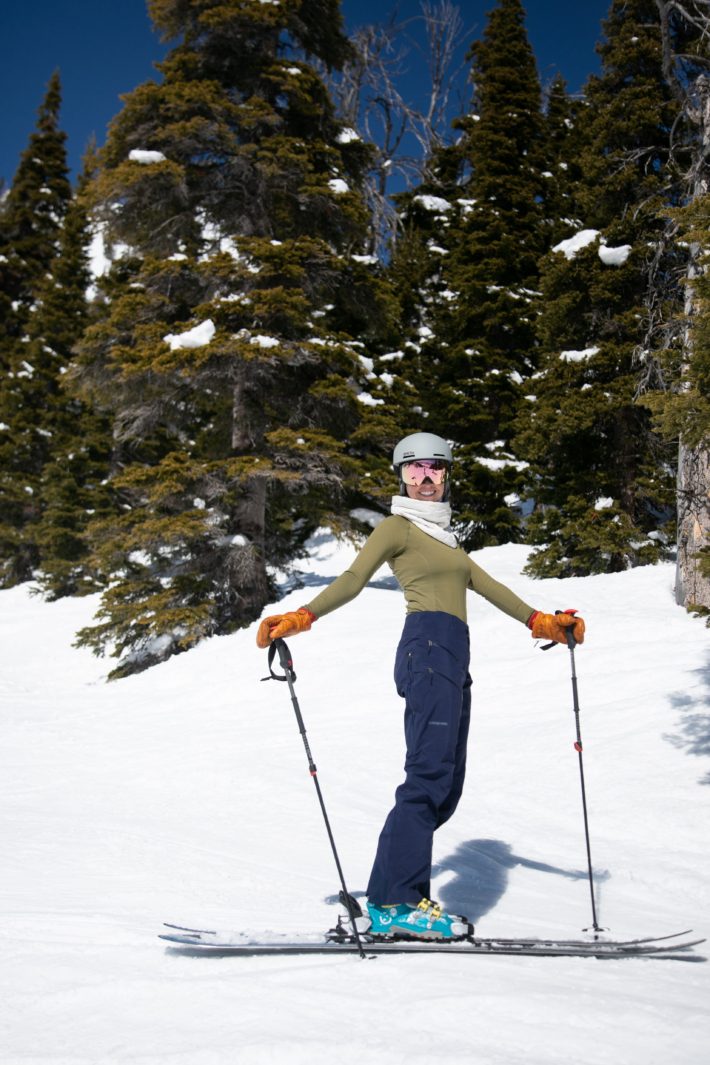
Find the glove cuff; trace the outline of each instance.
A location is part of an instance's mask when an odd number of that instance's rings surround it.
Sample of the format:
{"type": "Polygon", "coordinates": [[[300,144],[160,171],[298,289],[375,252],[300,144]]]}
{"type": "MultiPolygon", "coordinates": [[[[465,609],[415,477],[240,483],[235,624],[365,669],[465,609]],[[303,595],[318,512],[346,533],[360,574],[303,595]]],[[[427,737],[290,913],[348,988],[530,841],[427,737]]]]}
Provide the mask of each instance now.
{"type": "Polygon", "coordinates": [[[309,622],[311,624],[317,620],[317,616],[305,606],[302,606],[295,612],[299,614],[304,614],[308,616],[309,622]]]}
{"type": "Polygon", "coordinates": [[[526,626],[531,630],[533,629],[534,622],[541,612],[536,610],[529,616],[526,622],[526,626]]]}

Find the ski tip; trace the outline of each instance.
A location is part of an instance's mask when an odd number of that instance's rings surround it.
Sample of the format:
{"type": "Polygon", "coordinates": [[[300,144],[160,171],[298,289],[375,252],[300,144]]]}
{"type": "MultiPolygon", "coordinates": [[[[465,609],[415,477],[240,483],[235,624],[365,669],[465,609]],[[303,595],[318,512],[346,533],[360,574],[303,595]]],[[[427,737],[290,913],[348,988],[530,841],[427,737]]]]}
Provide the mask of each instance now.
{"type": "Polygon", "coordinates": [[[182,926],[175,924],[164,922],[162,927],[185,933],[190,933],[198,935],[217,935],[216,931],[212,930],[197,929],[190,927],[182,926]]]}

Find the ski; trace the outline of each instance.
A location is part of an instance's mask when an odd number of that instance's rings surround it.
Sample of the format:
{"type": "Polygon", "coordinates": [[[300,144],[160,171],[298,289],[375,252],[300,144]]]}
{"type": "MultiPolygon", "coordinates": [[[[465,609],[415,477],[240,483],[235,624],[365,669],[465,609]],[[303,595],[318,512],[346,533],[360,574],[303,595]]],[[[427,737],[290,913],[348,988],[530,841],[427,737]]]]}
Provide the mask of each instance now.
{"type": "MultiPolygon", "coordinates": [[[[622,940],[606,940],[594,941],[590,940],[557,938],[544,939],[537,937],[496,937],[484,938],[473,936],[472,939],[481,942],[494,942],[498,944],[508,944],[516,946],[531,945],[536,947],[548,945],[553,946],[594,946],[596,942],[609,943],[619,947],[628,947],[647,944],[654,944],[673,939],[679,939],[692,933],[692,929],[687,929],[680,932],[661,936],[652,936],[622,940]]],[[[162,926],[176,932],[196,936],[228,938],[232,940],[243,940],[247,933],[232,931],[222,933],[212,930],[207,930],[166,923],[162,926]]],[[[326,935],[327,941],[351,938],[346,926],[347,917],[343,915],[339,920],[337,927],[326,935]]],[[[367,934],[364,929],[361,934],[366,940],[367,934]]],[[[705,941],[699,940],[692,945],[705,941]]],[[[268,934],[273,937],[273,933],[268,934]]]]}
{"type": "MultiPolygon", "coordinates": [[[[492,938],[472,937],[451,942],[395,939],[389,940],[375,939],[366,933],[360,933],[365,951],[369,954],[445,953],[486,955],[603,957],[641,957],[645,956],[701,960],[699,955],[690,953],[693,947],[703,943],[704,939],[682,939],[689,931],[672,935],[631,940],[576,940],[492,938]]],[[[257,938],[246,933],[197,930],[167,924],[160,938],[173,947],[207,953],[249,956],[264,955],[358,953],[359,949],[353,937],[345,937],[341,934],[332,939],[319,935],[290,937],[270,934],[257,938]]]]}

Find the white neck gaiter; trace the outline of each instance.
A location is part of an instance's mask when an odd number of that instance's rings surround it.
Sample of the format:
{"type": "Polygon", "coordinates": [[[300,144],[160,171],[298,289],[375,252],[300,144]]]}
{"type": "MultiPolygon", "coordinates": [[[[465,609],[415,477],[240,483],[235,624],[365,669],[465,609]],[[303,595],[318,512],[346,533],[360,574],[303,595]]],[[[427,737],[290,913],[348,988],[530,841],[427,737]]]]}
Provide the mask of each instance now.
{"type": "Polygon", "coordinates": [[[414,499],[402,496],[392,496],[391,514],[405,517],[424,532],[452,548],[456,548],[458,544],[457,539],[450,527],[451,515],[451,505],[447,502],[432,502],[414,499]]]}

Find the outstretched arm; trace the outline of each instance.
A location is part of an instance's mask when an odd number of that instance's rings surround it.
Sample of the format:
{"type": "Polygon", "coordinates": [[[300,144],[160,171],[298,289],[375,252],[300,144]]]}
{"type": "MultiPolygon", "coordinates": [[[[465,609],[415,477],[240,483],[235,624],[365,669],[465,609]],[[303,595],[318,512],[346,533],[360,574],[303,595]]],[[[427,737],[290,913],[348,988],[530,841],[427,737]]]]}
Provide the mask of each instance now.
{"type": "Polygon", "coordinates": [[[309,630],[314,621],[355,598],[380,566],[399,552],[403,547],[400,521],[385,519],[371,534],[349,568],[309,603],[295,611],[268,617],[260,622],[257,637],[258,646],[264,648],[275,638],[292,635],[309,630]]]}
{"type": "Polygon", "coordinates": [[[534,640],[543,638],[566,644],[566,629],[571,627],[576,644],[583,644],[585,631],[584,619],[575,615],[576,611],[564,611],[553,614],[546,614],[536,610],[522,600],[506,586],[495,580],[473,561],[469,559],[471,568],[470,587],[498,608],[524,624],[530,629],[534,640]]]}

